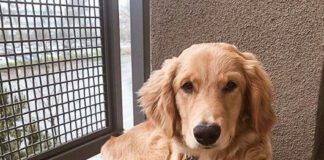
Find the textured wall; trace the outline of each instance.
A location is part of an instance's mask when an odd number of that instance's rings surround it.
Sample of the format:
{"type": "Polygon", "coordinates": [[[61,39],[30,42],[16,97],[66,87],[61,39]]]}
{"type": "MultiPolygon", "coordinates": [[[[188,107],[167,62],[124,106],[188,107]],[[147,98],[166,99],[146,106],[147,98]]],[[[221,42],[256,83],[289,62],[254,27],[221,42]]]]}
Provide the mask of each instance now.
{"type": "Polygon", "coordinates": [[[324,57],[324,0],[318,0],[307,1],[303,0],[296,1],[274,0],[256,1],[258,0],[151,0],[151,47],[152,55],[151,59],[153,69],[159,68],[163,60],[170,57],[179,55],[182,50],[195,43],[208,42],[216,42],[220,41],[234,44],[242,50],[251,52],[256,54],[263,63],[265,68],[271,76],[275,90],[275,100],[274,105],[278,118],[278,122],[273,131],[273,137],[274,159],[279,160],[304,160],[311,159],[313,150],[316,121],[316,115],[318,104],[321,73],[324,57]]]}

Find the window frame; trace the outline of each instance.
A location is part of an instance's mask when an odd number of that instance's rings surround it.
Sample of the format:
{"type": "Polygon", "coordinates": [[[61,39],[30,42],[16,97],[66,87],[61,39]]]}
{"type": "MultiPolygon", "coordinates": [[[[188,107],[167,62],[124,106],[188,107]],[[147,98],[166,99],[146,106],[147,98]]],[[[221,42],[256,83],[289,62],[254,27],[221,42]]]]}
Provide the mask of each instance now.
{"type": "Polygon", "coordinates": [[[142,113],[140,108],[137,102],[138,97],[136,93],[141,87],[145,81],[149,78],[151,66],[150,68],[150,64],[150,23],[150,0],[130,0],[130,5],[131,27],[131,43],[132,65],[132,72],[133,94],[133,108],[134,126],[142,122],[146,119],[144,114],[142,113]]]}

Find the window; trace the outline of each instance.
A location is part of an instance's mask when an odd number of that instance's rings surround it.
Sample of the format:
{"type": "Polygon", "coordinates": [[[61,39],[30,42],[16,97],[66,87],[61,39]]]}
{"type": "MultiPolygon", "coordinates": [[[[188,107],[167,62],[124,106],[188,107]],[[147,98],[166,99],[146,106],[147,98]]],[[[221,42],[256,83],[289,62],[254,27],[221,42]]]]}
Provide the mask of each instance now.
{"type": "Polygon", "coordinates": [[[126,130],[130,128],[134,125],[133,120],[133,104],[132,71],[132,65],[131,61],[132,57],[131,50],[130,23],[130,0],[119,0],[119,13],[120,35],[120,41],[121,63],[121,69],[122,89],[122,93],[123,117],[123,125],[126,130]]]}
{"type": "Polygon", "coordinates": [[[116,11],[117,3],[113,0],[106,1],[96,0],[18,0],[12,1],[0,0],[0,151],[1,159],[18,159],[32,157],[40,159],[50,157],[68,156],[72,154],[76,157],[85,157],[98,152],[101,145],[109,135],[119,133],[122,129],[121,121],[120,80],[120,70],[117,56],[119,56],[119,47],[113,47],[120,43],[115,32],[119,33],[116,28],[118,20],[116,11]],[[98,150],[87,150],[91,145],[98,150]],[[69,150],[79,148],[78,153],[69,150]]]}

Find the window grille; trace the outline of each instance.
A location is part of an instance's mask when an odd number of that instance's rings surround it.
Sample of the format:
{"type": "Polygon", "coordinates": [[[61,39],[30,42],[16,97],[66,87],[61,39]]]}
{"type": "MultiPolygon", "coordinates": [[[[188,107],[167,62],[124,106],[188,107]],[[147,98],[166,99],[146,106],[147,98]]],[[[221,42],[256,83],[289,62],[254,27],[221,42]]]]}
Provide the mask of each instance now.
{"type": "Polygon", "coordinates": [[[0,151],[1,159],[22,159],[36,156],[102,130],[110,127],[109,120],[105,86],[104,57],[102,49],[102,2],[98,0],[0,0],[0,151]]]}

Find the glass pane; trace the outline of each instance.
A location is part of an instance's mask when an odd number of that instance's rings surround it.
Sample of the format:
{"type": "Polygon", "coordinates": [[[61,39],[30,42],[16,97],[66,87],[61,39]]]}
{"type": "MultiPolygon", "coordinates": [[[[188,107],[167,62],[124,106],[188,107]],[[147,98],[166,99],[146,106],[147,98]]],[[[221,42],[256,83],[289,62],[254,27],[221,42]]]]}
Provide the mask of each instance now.
{"type": "Polygon", "coordinates": [[[129,0],[119,0],[119,5],[120,33],[120,39],[121,61],[121,67],[122,75],[121,73],[122,81],[122,90],[123,118],[123,123],[124,129],[128,129],[132,127],[133,125],[133,101],[132,80],[131,60],[130,27],[130,4],[129,0]]]}

